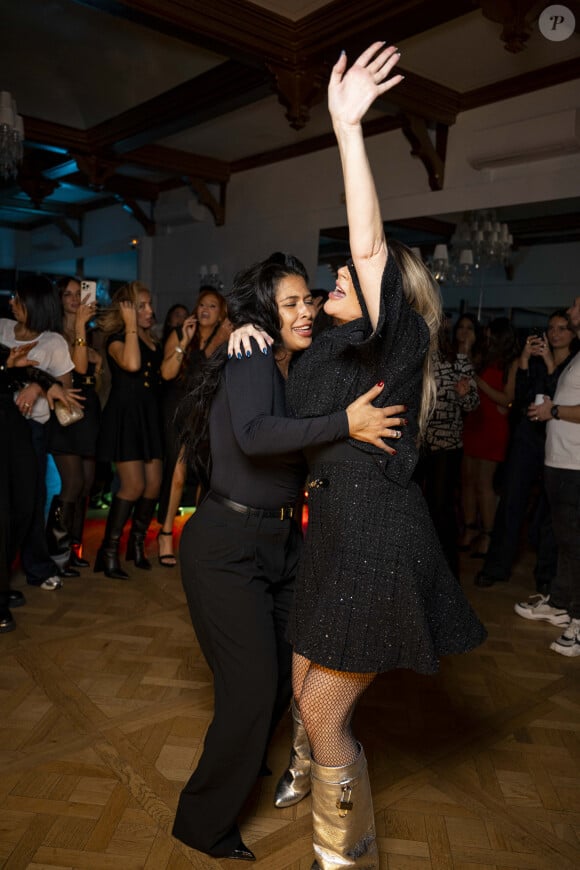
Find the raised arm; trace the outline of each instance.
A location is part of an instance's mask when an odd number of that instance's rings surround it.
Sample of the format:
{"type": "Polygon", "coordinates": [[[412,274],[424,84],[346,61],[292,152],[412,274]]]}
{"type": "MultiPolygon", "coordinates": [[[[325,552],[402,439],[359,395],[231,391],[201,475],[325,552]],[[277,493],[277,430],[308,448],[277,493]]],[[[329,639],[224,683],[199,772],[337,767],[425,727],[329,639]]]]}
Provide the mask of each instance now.
{"type": "Polygon", "coordinates": [[[351,253],[373,327],[377,325],[380,306],[380,284],[387,257],[387,247],[376,188],[365,147],[361,121],[375,100],[402,81],[403,76],[399,75],[387,78],[401,56],[394,46],[385,47],[385,42],[375,42],[365,51],[347,71],[347,58],[344,51],[332,70],[328,91],[328,104],[339,149],[344,179],[351,253]]]}

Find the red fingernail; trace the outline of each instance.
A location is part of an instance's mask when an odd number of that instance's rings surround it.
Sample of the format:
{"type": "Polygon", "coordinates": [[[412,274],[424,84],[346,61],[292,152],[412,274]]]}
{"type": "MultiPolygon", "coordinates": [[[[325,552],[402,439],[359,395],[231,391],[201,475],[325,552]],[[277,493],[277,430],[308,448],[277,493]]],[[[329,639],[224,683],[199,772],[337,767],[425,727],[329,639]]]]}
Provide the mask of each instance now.
{"type": "Polygon", "coordinates": [[[396,455],[397,453],[397,451],[393,449],[392,452],[391,456],[392,455],[396,455]]]}
{"type": "Polygon", "coordinates": [[[404,419],[403,422],[403,423],[406,427],[408,424],[408,419],[404,419]]]}
{"type": "Polygon", "coordinates": [[[377,384],[378,387],[382,388],[384,386],[384,382],[383,381],[379,381],[377,384]]]}

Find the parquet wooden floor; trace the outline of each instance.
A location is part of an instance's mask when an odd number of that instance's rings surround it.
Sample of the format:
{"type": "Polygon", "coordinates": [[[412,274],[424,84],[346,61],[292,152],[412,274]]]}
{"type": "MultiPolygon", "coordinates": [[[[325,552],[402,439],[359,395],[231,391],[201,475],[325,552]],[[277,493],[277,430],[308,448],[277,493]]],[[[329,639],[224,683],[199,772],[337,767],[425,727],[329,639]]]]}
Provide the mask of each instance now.
{"type": "MultiPolygon", "coordinates": [[[[18,631],[0,637],[0,866],[8,870],[179,870],[241,866],[238,862],[213,860],[181,845],[169,834],[180,788],[196,764],[212,711],[212,679],[194,638],[177,572],[156,565],[152,573],[133,571],[130,583],[108,580],[87,570],[56,594],[26,587],[17,575],[15,586],[24,590],[29,603],[14,612],[18,631]]],[[[559,630],[547,624],[526,621],[513,614],[513,603],[533,591],[531,555],[523,556],[512,583],[478,591],[471,580],[480,563],[464,559],[464,588],[489,629],[488,643],[470,655],[444,660],[439,676],[426,678],[404,672],[382,675],[367,694],[357,715],[356,730],[365,746],[372,782],[382,870],[578,870],[580,863],[580,659],[567,659],[547,649],[559,630]]],[[[274,737],[269,759],[275,775],[258,783],[246,807],[242,833],[257,855],[256,870],[311,870],[310,799],[293,808],[275,810],[271,794],[288,756],[290,724],[286,719],[274,737]]],[[[92,524],[85,552],[93,557],[103,527],[92,524]]]]}

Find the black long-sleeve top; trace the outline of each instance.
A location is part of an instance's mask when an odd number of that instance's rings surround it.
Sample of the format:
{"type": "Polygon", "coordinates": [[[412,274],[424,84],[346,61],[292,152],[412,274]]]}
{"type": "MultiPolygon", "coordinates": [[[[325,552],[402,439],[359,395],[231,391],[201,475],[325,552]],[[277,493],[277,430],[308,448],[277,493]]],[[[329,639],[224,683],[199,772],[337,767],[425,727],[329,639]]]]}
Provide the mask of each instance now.
{"type": "Polygon", "coordinates": [[[211,489],[228,498],[251,507],[271,509],[295,503],[304,482],[306,467],[301,450],[307,446],[348,438],[348,421],[345,411],[309,419],[291,419],[286,416],[285,382],[275,362],[272,351],[262,354],[255,343],[251,357],[229,360],[210,410],[209,429],[212,462],[211,489]]]}

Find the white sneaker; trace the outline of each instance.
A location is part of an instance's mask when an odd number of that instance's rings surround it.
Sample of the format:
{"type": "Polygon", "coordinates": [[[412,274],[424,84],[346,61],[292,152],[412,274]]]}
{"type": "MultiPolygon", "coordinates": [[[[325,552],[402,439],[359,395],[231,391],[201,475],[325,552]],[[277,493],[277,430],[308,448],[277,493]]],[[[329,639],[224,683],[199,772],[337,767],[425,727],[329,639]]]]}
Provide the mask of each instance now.
{"type": "Polygon", "coordinates": [[[580,656],[580,619],[571,619],[570,624],[559,638],[550,645],[550,649],[556,652],[569,657],[575,657],[580,656]]]}
{"type": "Polygon", "coordinates": [[[567,626],[570,621],[570,617],[566,610],[554,607],[549,604],[549,596],[545,596],[538,594],[530,597],[527,602],[519,602],[514,605],[514,609],[517,614],[526,619],[546,621],[557,626],[567,626]]]}
{"type": "Polygon", "coordinates": [[[40,588],[49,591],[54,591],[62,587],[63,584],[61,578],[55,575],[46,579],[40,584],[40,588]]]}

